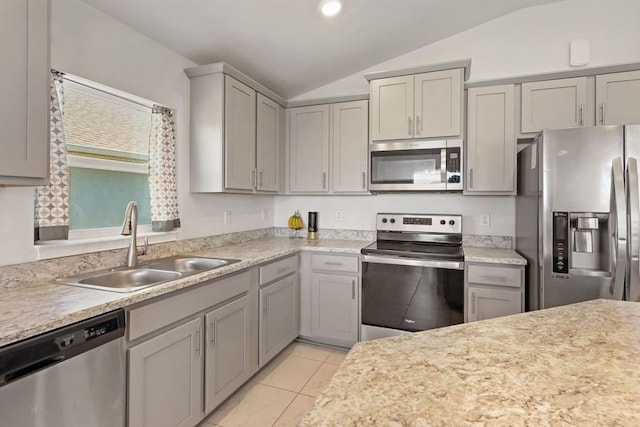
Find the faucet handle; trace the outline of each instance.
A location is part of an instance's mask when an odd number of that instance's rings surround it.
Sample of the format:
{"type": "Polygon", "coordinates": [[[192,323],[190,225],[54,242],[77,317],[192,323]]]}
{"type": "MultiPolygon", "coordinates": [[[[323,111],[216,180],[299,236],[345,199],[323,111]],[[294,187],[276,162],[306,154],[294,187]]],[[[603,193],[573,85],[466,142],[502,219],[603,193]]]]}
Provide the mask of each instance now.
{"type": "Polygon", "coordinates": [[[146,255],[149,245],[148,237],[145,237],[143,243],[144,241],[144,245],[140,248],[141,247],[136,248],[137,250],[137,255],[141,255],[139,256],[146,255]]]}

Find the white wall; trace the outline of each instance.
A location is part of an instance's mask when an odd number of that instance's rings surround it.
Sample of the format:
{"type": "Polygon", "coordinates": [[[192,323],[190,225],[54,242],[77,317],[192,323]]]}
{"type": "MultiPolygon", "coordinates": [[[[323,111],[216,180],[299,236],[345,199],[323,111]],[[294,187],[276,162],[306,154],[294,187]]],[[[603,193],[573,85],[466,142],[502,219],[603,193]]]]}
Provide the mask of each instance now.
{"type": "Polygon", "coordinates": [[[515,208],[513,197],[483,196],[463,196],[459,193],[449,194],[444,193],[430,194],[382,194],[371,196],[280,196],[276,198],[275,209],[275,227],[286,227],[288,217],[299,209],[306,227],[308,211],[318,211],[320,232],[325,229],[375,230],[375,213],[382,212],[444,214],[463,214],[463,234],[475,234],[513,236],[515,228],[515,208]],[[480,226],[480,214],[490,214],[490,226],[480,226]],[[337,221],[334,216],[337,210],[343,211],[343,221],[337,221]]]}
{"type": "MultiPolygon", "coordinates": [[[[180,215],[183,226],[180,238],[188,238],[258,228],[273,226],[273,196],[254,197],[235,195],[192,194],[188,192],[189,176],[188,170],[189,148],[189,81],[182,69],[195,64],[79,0],[51,0],[51,64],[53,68],[110,86],[170,107],[176,110],[178,181],[180,215]],[[231,224],[223,224],[223,213],[226,209],[232,212],[231,224]],[[266,221],[261,220],[262,209],[266,215],[266,221]]],[[[36,260],[36,253],[33,247],[33,188],[0,188],[0,265],[36,260]]]]}
{"type": "Polygon", "coordinates": [[[368,83],[362,75],[367,72],[393,70],[468,58],[472,59],[470,81],[476,81],[570,70],[577,68],[569,66],[569,44],[572,39],[587,38],[591,42],[591,60],[588,67],[640,62],[640,26],[637,21],[640,14],[640,0],[567,0],[559,2],[523,9],[382,63],[294,98],[293,100],[311,99],[368,92],[368,83]]]}

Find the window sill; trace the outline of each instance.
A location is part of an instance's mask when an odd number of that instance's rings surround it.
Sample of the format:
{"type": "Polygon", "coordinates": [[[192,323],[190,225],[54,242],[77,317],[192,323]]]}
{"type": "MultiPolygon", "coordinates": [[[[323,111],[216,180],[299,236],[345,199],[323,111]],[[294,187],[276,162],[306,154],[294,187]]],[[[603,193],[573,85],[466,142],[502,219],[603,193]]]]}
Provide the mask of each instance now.
{"type": "MultiPolygon", "coordinates": [[[[124,248],[128,248],[130,237],[117,235],[97,238],[70,240],[62,240],[42,242],[34,246],[36,251],[38,260],[42,260],[102,251],[124,248]]],[[[169,232],[151,232],[138,234],[137,242],[139,247],[142,245],[145,237],[148,237],[149,244],[177,241],[178,231],[171,231],[169,232]]]]}

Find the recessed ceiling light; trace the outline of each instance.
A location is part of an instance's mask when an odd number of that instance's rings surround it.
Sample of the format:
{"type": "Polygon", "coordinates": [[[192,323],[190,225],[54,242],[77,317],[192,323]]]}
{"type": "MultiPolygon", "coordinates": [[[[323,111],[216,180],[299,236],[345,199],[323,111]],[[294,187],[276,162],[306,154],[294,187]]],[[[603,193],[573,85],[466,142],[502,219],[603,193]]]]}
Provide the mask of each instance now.
{"type": "Polygon", "coordinates": [[[342,7],[342,0],[321,0],[319,3],[319,8],[323,15],[327,17],[332,17],[337,15],[341,11],[342,7]]]}

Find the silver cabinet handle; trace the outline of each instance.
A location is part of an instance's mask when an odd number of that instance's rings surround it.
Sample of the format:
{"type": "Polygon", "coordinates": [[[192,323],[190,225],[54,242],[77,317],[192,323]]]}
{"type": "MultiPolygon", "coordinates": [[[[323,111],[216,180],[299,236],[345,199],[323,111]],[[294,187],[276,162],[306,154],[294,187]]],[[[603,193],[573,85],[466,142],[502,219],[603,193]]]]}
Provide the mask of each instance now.
{"type": "Polygon", "coordinates": [[[269,311],[269,295],[268,293],[264,296],[266,297],[265,302],[265,306],[267,314],[269,311]]]}
{"type": "Polygon", "coordinates": [[[264,306],[263,305],[263,310],[266,314],[268,309],[268,307],[267,309],[268,299],[268,294],[265,293],[263,300],[264,306]]]}
{"type": "Polygon", "coordinates": [[[286,267],[282,267],[278,269],[277,268],[276,274],[279,275],[280,275],[288,271],[289,269],[289,268],[285,266],[286,267]]]}
{"type": "Polygon", "coordinates": [[[412,126],[412,118],[410,117],[408,117],[408,135],[411,136],[412,136],[413,127],[412,126]]]}
{"type": "Polygon", "coordinates": [[[343,266],[344,264],[343,262],[331,261],[325,261],[324,263],[325,265],[336,266],[343,266]]]}
{"type": "Polygon", "coordinates": [[[485,274],[481,274],[481,277],[488,279],[494,280],[498,280],[503,281],[507,280],[507,276],[491,275],[485,274]]]}
{"type": "Polygon", "coordinates": [[[473,169],[472,167],[469,171],[469,188],[473,188],[473,169]]]}
{"type": "Polygon", "coordinates": [[[213,319],[213,321],[210,325],[212,331],[210,341],[214,347],[216,346],[217,338],[217,319],[213,319]]]}
{"type": "Polygon", "coordinates": [[[362,185],[363,189],[366,189],[366,172],[363,171],[362,174],[362,185]]]}
{"type": "Polygon", "coordinates": [[[579,124],[580,126],[584,126],[584,109],[583,105],[580,105],[579,108],[579,124]]]}
{"type": "Polygon", "coordinates": [[[198,326],[198,328],[195,333],[196,336],[195,341],[195,350],[196,354],[199,354],[200,352],[201,344],[200,346],[201,336],[201,326],[198,326]]]}
{"type": "Polygon", "coordinates": [[[261,188],[263,185],[263,171],[260,171],[259,174],[259,187],[261,188]]]}
{"type": "Polygon", "coordinates": [[[416,126],[415,124],[416,130],[416,135],[420,135],[421,131],[421,129],[420,116],[416,116],[416,126]]]}
{"type": "Polygon", "coordinates": [[[251,170],[251,184],[253,188],[256,188],[257,186],[256,170],[255,168],[251,170]]]}
{"type": "Polygon", "coordinates": [[[476,297],[475,292],[472,292],[471,299],[471,306],[472,314],[475,314],[476,312],[476,297]]]}
{"type": "Polygon", "coordinates": [[[355,287],[356,283],[355,284],[355,280],[356,279],[352,280],[352,299],[355,299],[356,293],[355,287]]]}
{"type": "Polygon", "coordinates": [[[327,176],[326,172],[323,172],[322,175],[322,188],[325,189],[326,189],[326,180],[327,176]]]}
{"type": "Polygon", "coordinates": [[[605,104],[606,103],[602,102],[600,108],[601,106],[601,124],[604,124],[605,122],[605,104]]]}

